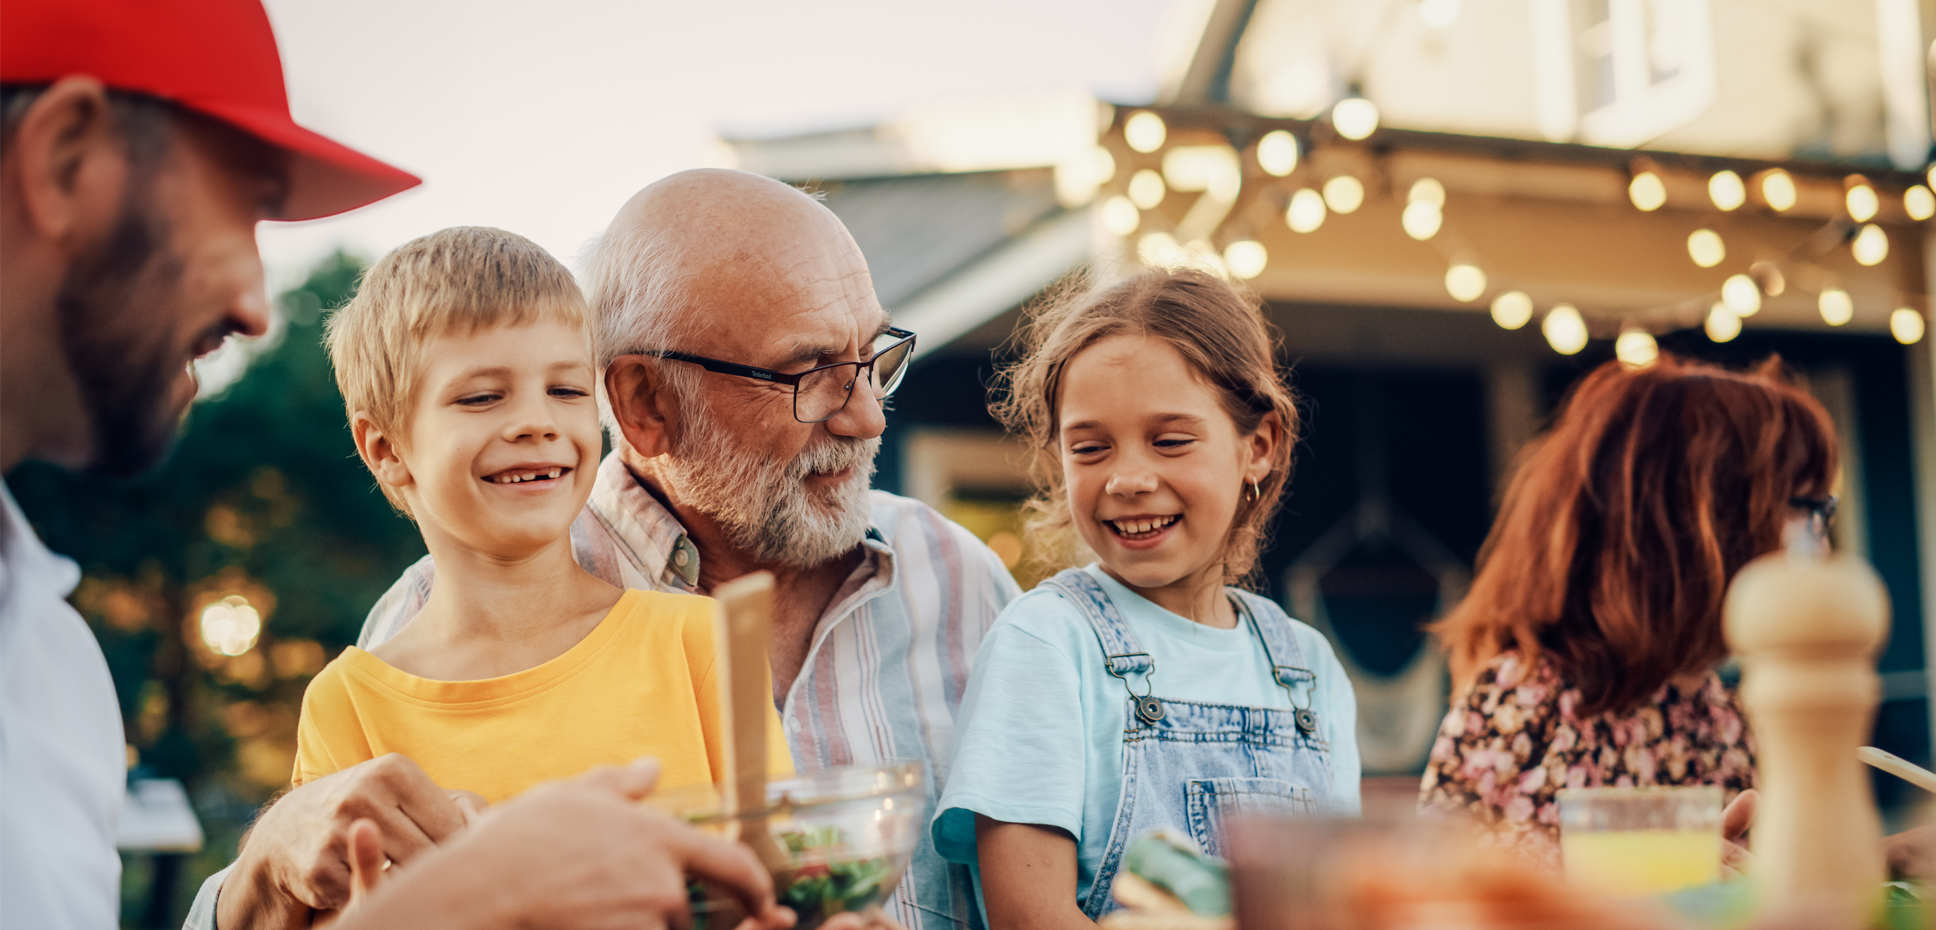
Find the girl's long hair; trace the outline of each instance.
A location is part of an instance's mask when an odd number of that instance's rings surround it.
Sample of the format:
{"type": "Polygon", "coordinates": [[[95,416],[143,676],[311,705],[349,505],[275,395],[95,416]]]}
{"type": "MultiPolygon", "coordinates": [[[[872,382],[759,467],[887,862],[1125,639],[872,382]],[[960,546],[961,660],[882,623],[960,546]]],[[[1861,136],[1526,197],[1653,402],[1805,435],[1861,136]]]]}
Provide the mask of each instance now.
{"type": "Polygon", "coordinates": [[[1673,678],[1709,670],[1726,656],[1720,612],[1728,583],[1745,562],[1779,547],[1792,498],[1828,495],[1837,469],[1837,446],[1829,416],[1817,401],[1783,376],[1778,357],[1741,374],[1665,356],[1638,370],[1610,361],[1576,385],[1552,429],[1525,447],[1479,558],[1477,575],[1465,599],[1431,628],[1447,648],[1459,686],[1467,686],[1490,659],[1505,649],[1551,660],[1566,683],[1581,689],[1580,714],[1633,709],[1673,678]]]}
{"type": "Polygon", "coordinates": [[[1072,563],[1079,548],[1068,505],[1058,447],[1060,378],[1070,358],[1107,337],[1128,334],[1160,339],[1172,345],[1217,393],[1241,436],[1250,436],[1274,413],[1281,428],[1270,472],[1259,484],[1254,501],[1245,491],[1226,541],[1223,558],[1224,584],[1242,582],[1252,572],[1269,522],[1288,484],[1300,423],[1295,401],[1275,360],[1276,340],[1255,299],[1217,277],[1188,269],[1146,272],[1098,290],[1084,290],[1082,281],[1072,282],[1038,304],[1020,338],[1021,359],[998,374],[990,411],[1029,446],[1036,493],[1025,507],[1026,525],[1038,559],[1050,572],[1072,563]]]}

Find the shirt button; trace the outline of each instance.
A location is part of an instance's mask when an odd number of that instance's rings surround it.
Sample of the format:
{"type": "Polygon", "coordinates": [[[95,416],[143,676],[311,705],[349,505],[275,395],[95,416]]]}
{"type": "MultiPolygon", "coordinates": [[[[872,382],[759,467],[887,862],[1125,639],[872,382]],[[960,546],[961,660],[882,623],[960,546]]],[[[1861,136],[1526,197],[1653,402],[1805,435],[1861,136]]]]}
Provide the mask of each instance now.
{"type": "Polygon", "coordinates": [[[677,549],[674,555],[674,563],[679,567],[683,568],[689,563],[689,554],[683,549],[677,549]]]}

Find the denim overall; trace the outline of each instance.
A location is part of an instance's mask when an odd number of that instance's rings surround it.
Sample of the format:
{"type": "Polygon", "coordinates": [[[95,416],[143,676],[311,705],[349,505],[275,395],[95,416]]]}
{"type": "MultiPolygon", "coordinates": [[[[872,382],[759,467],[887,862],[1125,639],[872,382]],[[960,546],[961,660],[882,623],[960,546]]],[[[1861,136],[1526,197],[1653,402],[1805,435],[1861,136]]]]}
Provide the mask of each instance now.
{"type": "Polygon", "coordinates": [[[1156,828],[1193,838],[1209,854],[1218,855],[1221,820],[1239,813],[1318,814],[1330,797],[1331,771],[1328,745],[1321,739],[1315,710],[1315,676],[1306,666],[1287,617],[1275,603],[1243,591],[1227,590],[1235,609],[1260,640],[1276,681],[1288,691],[1295,711],[1165,699],[1154,694],[1155,659],[1142,650],[1102,586],[1085,570],[1072,568],[1046,581],[1085,616],[1097,635],[1109,674],[1123,680],[1127,694],[1122,790],[1108,844],[1082,908],[1092,920],[1119,908],[1110,891],[1129,843],[1156,828]]]}

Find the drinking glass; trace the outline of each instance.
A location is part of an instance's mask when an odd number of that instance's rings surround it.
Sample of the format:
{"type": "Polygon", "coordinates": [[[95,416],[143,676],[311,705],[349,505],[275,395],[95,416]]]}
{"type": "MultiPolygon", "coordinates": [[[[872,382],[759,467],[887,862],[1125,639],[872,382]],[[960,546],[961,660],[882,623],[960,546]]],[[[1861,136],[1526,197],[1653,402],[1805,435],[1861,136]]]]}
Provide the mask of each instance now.
{"type": "Polygon", "coordinates": [[[1558,792],[1565,873],[1568,881],[1603,894],[1629,896],[1654,895],[1718,881],[1722,849],[1721,821],[1723,789],[1716,786],[1665,788],[1611,788],[1565,789],[1558,792]]]}

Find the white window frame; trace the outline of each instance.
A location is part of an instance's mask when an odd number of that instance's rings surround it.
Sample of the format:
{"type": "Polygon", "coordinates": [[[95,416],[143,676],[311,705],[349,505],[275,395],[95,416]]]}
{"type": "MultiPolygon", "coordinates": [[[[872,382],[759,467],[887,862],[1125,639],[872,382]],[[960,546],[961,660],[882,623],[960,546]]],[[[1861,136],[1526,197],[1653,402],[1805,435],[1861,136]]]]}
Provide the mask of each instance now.
{"type": "Polygon", "coordinates": [[[1581,100],[1589,64],[1582,47],[1588,27],[1577,0],[1531,0],[1539,77],[1539,124],[1543,135],[1556,140],[1573,138],[1592,144],[1619,147],[1640,146],[1697,119],[1713,105],[1717,96],[1716,51],[1710,0],[1608,0],[1607,38],[1613,59],[1613,100],[1589,109],[1581,100]],[[1674,76],[1654,81],[1648,45],[1648,17],[1664,9],[1673,12],[1685,58],[1674,76]]]}

